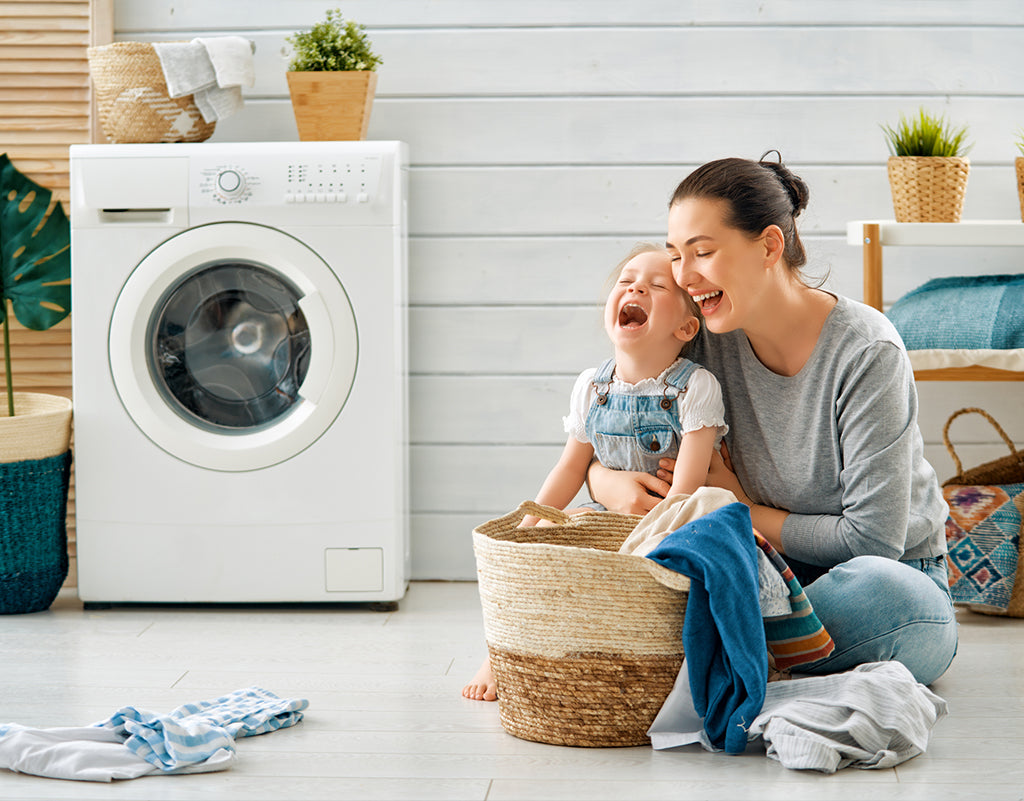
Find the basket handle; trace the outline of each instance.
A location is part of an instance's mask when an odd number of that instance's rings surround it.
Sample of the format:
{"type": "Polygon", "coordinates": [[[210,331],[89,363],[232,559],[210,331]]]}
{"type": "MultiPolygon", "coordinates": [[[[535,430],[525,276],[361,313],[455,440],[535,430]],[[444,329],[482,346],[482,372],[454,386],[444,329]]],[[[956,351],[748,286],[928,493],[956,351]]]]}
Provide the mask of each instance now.
{"type": "Polygon", "coordinates": [[[943,429],[943,440],[947,451],[955,463],[956,472],[958,476],[963,474],[962,464],[953,447],[948,434],[951,423],[959,416],[969,413],[976,413],[982,416],[994,427],[1008,447],[1012,455],[1019,455],[1014,443],[1005,431],[993,417],[981,408],[969,407],[960,409],[952,414],[947,421],[943,429]]]}
{"type": "Polygon", "coordinates": [[[562,510],[553,507],[540,504],[533,501],[523,501],[516,510],[515,515],[518,519],[517,524],[521,522],[528,514],[560,525],[568,524],[572,518],[562,510]]]}

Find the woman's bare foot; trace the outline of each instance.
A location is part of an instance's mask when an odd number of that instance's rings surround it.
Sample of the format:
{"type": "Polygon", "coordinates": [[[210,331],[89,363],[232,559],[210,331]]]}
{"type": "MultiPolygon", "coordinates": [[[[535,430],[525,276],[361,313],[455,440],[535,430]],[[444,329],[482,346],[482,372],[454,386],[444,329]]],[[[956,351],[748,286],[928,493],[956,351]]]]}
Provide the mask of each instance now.
{"type": "Polygon", "coordinates": [[[472,700],[497,701],[496,681],[491,670],[489,658],[485,658],[480,668],[473,678],[462,690],[462,696],[472,700]]]}

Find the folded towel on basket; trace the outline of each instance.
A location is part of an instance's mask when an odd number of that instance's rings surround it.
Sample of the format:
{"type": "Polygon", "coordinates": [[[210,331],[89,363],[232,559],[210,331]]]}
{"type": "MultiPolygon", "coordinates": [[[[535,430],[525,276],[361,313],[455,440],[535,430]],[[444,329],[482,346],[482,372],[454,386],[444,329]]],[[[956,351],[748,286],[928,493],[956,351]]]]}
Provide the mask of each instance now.
{"type": "Polygon", "coordinates": [[[240,110],[243,105],[241,86],[254,86],[255,75],[251,42],[235,35],[225,37],[197,38],[187,42],[154,42],[154,49],[160,61],[170,97],[175,98],[191,94],[206,123],[226,118],[240,110]]]}

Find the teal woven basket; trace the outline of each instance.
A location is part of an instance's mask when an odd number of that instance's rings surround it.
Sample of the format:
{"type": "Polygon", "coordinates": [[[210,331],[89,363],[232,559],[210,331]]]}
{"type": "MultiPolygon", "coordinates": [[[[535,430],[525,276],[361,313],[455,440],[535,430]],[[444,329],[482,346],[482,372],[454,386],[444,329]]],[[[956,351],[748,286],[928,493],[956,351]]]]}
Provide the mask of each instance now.
{"type": "Polygon", "coordinates": [[[68,573],[66,515],[71,459],[70,451],[45,459],[0,463],[0,614],[16,614],[40,611],[48,608],[56,597],[68,573]]]}

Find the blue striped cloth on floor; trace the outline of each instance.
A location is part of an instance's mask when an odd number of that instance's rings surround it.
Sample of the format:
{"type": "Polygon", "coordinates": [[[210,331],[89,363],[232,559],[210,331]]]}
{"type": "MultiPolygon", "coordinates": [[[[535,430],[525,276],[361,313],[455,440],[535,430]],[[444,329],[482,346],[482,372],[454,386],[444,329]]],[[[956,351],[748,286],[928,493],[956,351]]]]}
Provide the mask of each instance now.
{"type": "Polygon", "coordinates": [[[125,738],[124,745],[135,754],[164,771],[169,771],[205,761],[222,751],[233,752],[235,738],[263,734],[294,725],[303,719],[302,711],[310,705],[306,699],[282,699],[273,693],[258,687],[249,687],[212,700],[184,704],[164,716],[130,706],[124,707],[108,719],[93,725],[111,729],[125,738]]]}

